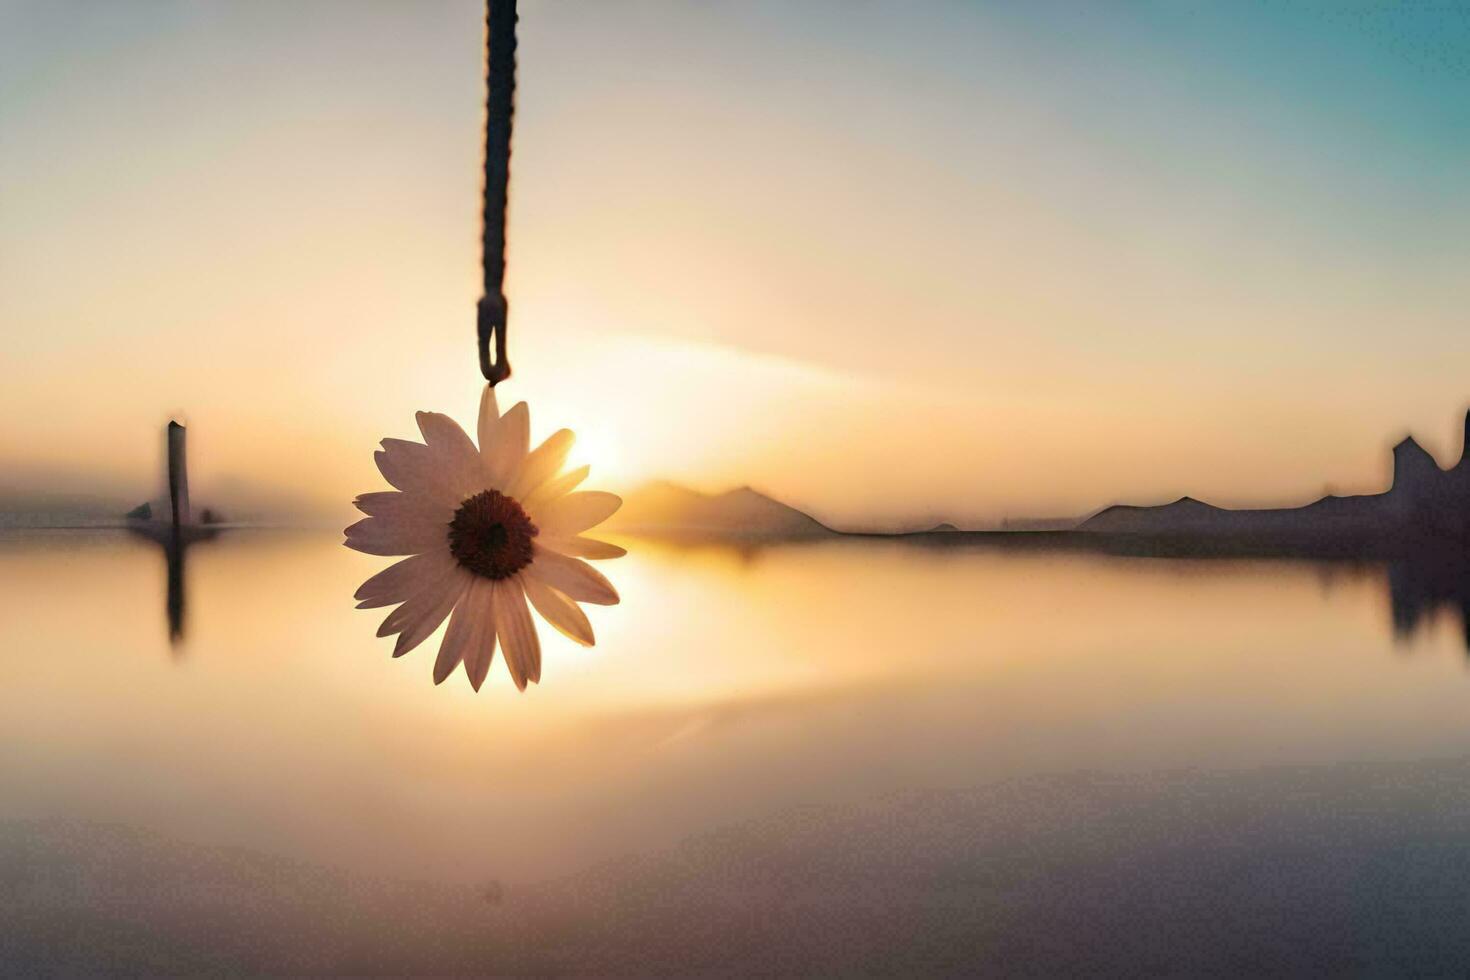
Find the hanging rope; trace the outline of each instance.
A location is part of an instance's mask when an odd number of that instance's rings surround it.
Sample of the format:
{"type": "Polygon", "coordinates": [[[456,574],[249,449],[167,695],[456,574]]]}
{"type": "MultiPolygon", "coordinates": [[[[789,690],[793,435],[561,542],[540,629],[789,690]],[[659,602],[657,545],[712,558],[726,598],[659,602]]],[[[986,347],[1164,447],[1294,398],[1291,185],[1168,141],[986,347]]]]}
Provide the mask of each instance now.
{"type": "Polygon", "coordinates": [[[508,305],[504,292],[506,212],[514,105],[517,9],[515,0],[486,0],[486,112],[482,214],[482,246],[483,292],[478,302],[477,321],[479,360],[482,374],[492,387],[511,375],[506,353],[508,305]],[[493,338],[495,351],[492,361],[490,347],[493,338]]]}

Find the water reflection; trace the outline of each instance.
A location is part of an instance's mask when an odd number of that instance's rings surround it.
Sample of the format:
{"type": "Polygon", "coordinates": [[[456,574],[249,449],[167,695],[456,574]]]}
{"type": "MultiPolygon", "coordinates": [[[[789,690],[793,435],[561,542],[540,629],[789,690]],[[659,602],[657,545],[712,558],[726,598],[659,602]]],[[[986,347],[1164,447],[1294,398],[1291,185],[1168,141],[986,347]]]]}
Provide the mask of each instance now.
{"type": "MultiPolygon", "coordinates": [[[[1328,590],[1345,576],[1379,578],[1388,601],[1391,636],[1402,645],[1442,616],[1457,617],[1462,647],[1470,658],[1470,560],[1437,553],[1385,562],[1366,562],[1355,559],[1315,559],[1309,562],[1297,557],[1252,557],[1249,562],[1266,569],[1276,564],[1294,568],[1306,564],[1315,567],[1328,590]]],[[[164,598],[170,643],[177,653],[185,636],[187,609],[186,565],[190,547],[218,540],[222,530],[210,527],[174,528],[129,527],[130,534],[158,545],[166,564],[164,598]]],[[[832,547],[834,542],[810,541],[783,543],[739,542],[733,543],[683,539],[664,539],[641,542],[647,548],[680,555],[713,558],[744,574],[756,571],[766,557],[776,554],[798,554],[832,547]]],[[[838,543],[853,547],[912,547],[920,553],[991,552],[987,547],[957,548],[951,543],[941,548],[905,541],[884,541],[880,538],[838,543]]],[[[1174,555],[1133,554],[1126,560],[1156,562],[1164,566],[1218,563],[1239,565],[1242,559],[1226,556],[1181,558],[1174,555]]],[[[1073,553],[1070,549],[1060,548],[1024,549],[1024,553],[1073,553]]],[[[983,622],[976,622],[977,631],[984,628],[983,622]]],[[[1000,548],[1001,553],[1013,552],[1011,548],[1000,548]]]]}
{"type": "MultiPolygon", "coordinates": [[[[943,554],[964,553],[1002,555],[1103,555],[1117,562],[1153,562],[1164,568],[1216,564],[1222,567],[1248,564],[1263,569],[1313,567],[1327,590],[1344,580],[1366,576],[1380,580],[1389,605],[1391,635],[1402,644],[1442,616],[1458,618],[1462,647],[1470,658],[1470,556],[1432,550],[1392,560],[1368,559],[1348,554],[1307,556],[1294,553],[1200,553],[1187,549],[1157,551],[1146,541],[1123,543],[1109,539],[1100,548],[1077,545],[1075,535],[1063,538],[1067,543],[1055,543],[1043,535],[1017,536],[1014,542],[999,544],[960,535],[927,535],[899,538],[883,535],[853,536],[849,544],[912,548],[918,553],[943,554]]],[[[755,569],[766,555],[832,547],[833,541],[819,539],[774,543],[755,541],[722,542],[692,537],[666,536],[645,542],[648,546],[684,554],[722,554],[731,557],[735,566],[746,571],[755,569]]]]}
{"type": "Polygon", "coordinates": [[[155,525],[129,524],[128,529],[130,534],[157,545],[164,555],[166,568],[165,585],[165,610],[170,644],[176,655],[180,655],[186,627],[187,600],[185,567],[188,550],[193,545],[215,540],[220,533],[218,529],[204,526],[182,527],[159,523],[155,525]]]}
{"type": "MultiPolygon", "coordinates": [[[[1367,579],[1379,582],[1389,610],[1387,629],[1397,645],[1409,644],[1419,633],[1446,617],[1457,620],[1458,643],[1470,658],[1470,560],[1443,554],[1427,554],[1391,561],[1364,561],[1347,558],[1252,557],[1247,560],[1229,555],[1181,558],[1173,555],[1130,554],[1109,554],[1101,560],[1136,568],[1140,562],[1164,569],[1249,566],[1259,569],[1311,567],[1328,592],[1349,580],[1367,579]]],[[[821,554],[832,547],[887,552],[893,549],[933,555],[1025,555],[1046,554],[1082,556],[1096,553],[1057,547],[993,548],[982,545],[932,544],[877,538],[860,538],[849,541],[758,542],[718,542],[689,539],[625,542],[635,548],[677,556],[676,560],[724,567],[734,574],[757,574],[770,557],[821,554]]],[[[187,632],[188,602],[187,566],[191,548],[219,540],[222,530],[217,527],[189,527],[177,533],[166,527],[129,527],[130,534],[157,546],[165,559],[163,594],[170,643],[178,655],[187,632]]],[[[238,530],[235,540],[240,545],[261,531],[238,530]]],[[[985,623],[977,619],[972,627],[983,636],[985,623]]],[[[854,561],[866,561],[857,550],[849,552],[854,561]]]]}
{"type": "Polygon", "coordinates": [[[1470,756],[1470,680],[1462,631],[1442,628],[1462,609],[1464,574],[1447,567],[920,549],[893,541],[839,540],[797,547],[680,549],[636,541],[618,574],[623,606],[593,612],[600,646],[587,651],[547,631],[544,684],[522,695],[509,684],[427,683],[423,656],[393,660],[348,598],[376,561],[340,548],[338,535],[235,530],[202,549],[113,532],[0,533],[0,786],[0,877],[13,895],[0,911],[0,936],[22,935],[32,956],[73,955],[81,968],[122,947],[138,950],[138,972],[297,972],[317,968],[362,973],[390,945],[403,972],[612,972],[660,962],[672,972],[713,972],[701,949],[770,943],[772,972],[859,972],[861,964],[830,958],[860,935],[883,951],[968,949],[981,940],[1059,950],[1169,930],[1171,950],[1217,941],[1168,916],[1196,923],[1297,922],[1291,945],[1330,912],[1349,935],[1362,893],[1342,856],[1379,847],[1377,904],[1433,872],[1450,909],[1465,847],[1465,766],[1405,767],[1405,761],[1470,756]],[[161,592],[199,656],[169,661],[161,592]],[[139,939],[109,931],[120,921],[147,923],[139,939]],[[428,928],[402,910],[435,910],[428,928]],[[1396,641],[1395,623],[1419,625],[1396,641]]]}
{"type": "Polygon", "coordinates": [[[405,872],[472,873],[474,886],[571,870],[601,856],[816,795],[853,796],[912,785],[959,785],[1014,773],[1124,766],[1253,766],[1273,761],[1438,756],[1470,748],[1470,686],[1463,630],[1447,631],[1443,608],[1460,612],[1465,578],[1457,569],[1254,560],[1167,560],[1068,553],[1003,553],[977,548],[918,549],[896,542],[841,540],[795,547],[681,548],[636,541],[619,577],[625,604],[594,617],[602,644],[590,652],[546,631],[546,682],[523,696],[508,685],[427,684],[423,657],[389,658],[391,645],[367,637],[350,595],[373,560],[338,548],[335,534],[235,530],[198,549],[115,532],[0,534],[0,592],[13,601],[0,629],[0,744],[39,747],[0,762],[12,804],[61,801],[85,814],[203,833],[223,822],[259,845],[405,872]],[[459,846],[493,818],[518,845],[487,865],[465,866],[459,846]],[[155,656],[170,634],[186,632],[196,656],[170,663],[155,656]],[[1394,642],[1412,644],[1414,658],[1391,656],[1394,642]]]}
{"type": "Polygon", "coordinates": [[[1386,576],[1391,605],[1392,623],[1395,637],[1405,642],[1441,614],[1458,615],[1461,636],[1466,650],[1470,656],[1470,564],[1462,561],[1422,560],[1418,561],[1399,561],[1388,564],[1386,576]]]}

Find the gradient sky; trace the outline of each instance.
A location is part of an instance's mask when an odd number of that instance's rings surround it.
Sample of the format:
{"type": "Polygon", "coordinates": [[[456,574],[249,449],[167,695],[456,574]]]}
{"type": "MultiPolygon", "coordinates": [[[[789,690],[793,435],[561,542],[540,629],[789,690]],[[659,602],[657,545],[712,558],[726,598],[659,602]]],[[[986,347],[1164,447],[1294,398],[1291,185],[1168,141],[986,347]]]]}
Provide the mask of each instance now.
{"type": "MultiPolygon", "coordinates": [[[[1386,476],[1386,446],[1411,428],[1445,464],[1458,457],[1460,417],[1470,398],[1470,9],[1458,4],[1244,3],[523,2],[510,242],[513,378],[503,397],[530,400],[535,436],[570,424],[606,485],[666,475],[709,490],[749,482],[840,524],[1073,513],[1115,500],[1284,501],[1324,489],[1376,489],[1386,476]]],[[[370,453],[380,436],[412,434],[414,408],[471,418],[480,391],[473,344],[482,95],[480,6],[474,2],[0,2],[0,435],[1,487],[141,488],[155,479],[161,422],[179,412],[191,425],[197,488],[237,479],[338,506],[379,484],[370,453]]]]}

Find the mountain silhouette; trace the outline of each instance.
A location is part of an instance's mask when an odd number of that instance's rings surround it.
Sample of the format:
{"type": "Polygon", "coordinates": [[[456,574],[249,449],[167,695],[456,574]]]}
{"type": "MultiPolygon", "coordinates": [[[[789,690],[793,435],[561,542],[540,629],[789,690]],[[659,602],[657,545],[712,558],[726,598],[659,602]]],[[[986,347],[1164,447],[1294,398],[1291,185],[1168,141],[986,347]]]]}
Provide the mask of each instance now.
{"type": "Polygon", "coordinates": [[[645,485],[627,496],[623,506],[610,522],[611,529],[626,532],[736,538],[795,539],[825,536],[834,532],[807,514],[746,486],[716,495],[705,494],[668,481],[659,481],[645,485]]]}
{"type": "MultiPolygon", "coordinates": [[[[1390,488],[1382,493],[1347,496],[1329,495],[1300,507],[1260,509],[1224,509],[1187,496],[1160,506],[1113,505],[1081,523],[1080,531],[1149,536],[1250,539],[1294,543],[1462,545],[1470,541],[1470,453],[1463,452],[1457,464],[1445,471],[1411,435],[1392,448],[1393,472],[1390,488]]],[[[1465,449],[1470,450],[1470,416],[1467,412],[1465,449]]]]}

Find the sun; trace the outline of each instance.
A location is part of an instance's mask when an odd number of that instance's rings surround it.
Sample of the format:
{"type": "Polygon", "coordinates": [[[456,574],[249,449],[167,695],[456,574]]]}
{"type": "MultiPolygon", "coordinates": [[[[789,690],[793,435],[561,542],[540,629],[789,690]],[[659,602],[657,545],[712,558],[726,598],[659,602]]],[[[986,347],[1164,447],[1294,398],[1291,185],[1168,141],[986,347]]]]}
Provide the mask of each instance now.
{"type": "Polygon", "coordinates": [[[575,428],[576,442],[570,454],[569,465],[587,464],[600,480],[615,479],[621,476],[624,462],[620,445],[616,437],[607,426],[593,423],[575,428]]]}

